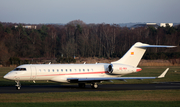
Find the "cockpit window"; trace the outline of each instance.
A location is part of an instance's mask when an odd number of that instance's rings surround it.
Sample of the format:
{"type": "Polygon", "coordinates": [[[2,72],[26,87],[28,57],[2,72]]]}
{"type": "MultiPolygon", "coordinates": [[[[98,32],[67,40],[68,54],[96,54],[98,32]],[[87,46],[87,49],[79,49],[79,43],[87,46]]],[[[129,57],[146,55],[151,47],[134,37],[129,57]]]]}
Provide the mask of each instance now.
{"type": "Polygon", "coordinates": [[[14,71],[26,71],[26,68],[15,68],[14,71]]]}

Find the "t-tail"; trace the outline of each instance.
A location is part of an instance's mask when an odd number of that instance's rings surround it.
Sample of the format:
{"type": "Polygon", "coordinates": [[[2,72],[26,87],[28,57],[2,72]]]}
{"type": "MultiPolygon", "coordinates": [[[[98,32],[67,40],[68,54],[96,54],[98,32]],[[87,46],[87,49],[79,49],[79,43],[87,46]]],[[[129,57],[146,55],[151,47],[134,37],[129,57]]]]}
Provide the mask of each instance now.
{"type": "Polygon", "coordinates": [[[110,63],[114,64],[115,63],[129,65],[134,67],[138,67],[137,66],[139,63],[147,48],[152,47],[157,47],[172,48],[177,46],[173,46],[157,45],[152,45],[146,44],[139,42],[138,42],[134,44],[126,53],[122,58],[117,61],[113,62],[110,63]]]}

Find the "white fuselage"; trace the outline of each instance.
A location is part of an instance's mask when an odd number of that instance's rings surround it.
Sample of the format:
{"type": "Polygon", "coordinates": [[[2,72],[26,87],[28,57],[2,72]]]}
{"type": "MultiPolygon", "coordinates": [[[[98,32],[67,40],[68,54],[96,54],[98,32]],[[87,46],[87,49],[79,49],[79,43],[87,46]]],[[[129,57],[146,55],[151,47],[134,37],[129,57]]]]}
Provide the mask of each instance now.
{"type": "Polygon", "coordinates": [[[23,65],[19,66],[14,70],[11,71],[7,74],[4,77],[7,79],[20,81],[25,80],[49,80],[59,82],[68,82],[67,78],[85,78],[92,77],[96,78],[101,77],[115,77],[120,76],[134,72],[138,72],[139,71],[138,69],[140,68],[136,68],[123,65],[118,65],[117,69],[119,73],[117,74],[109,73],[108,70],[108,66],[111,64],[26,64],[28,65],[23,65]]]}

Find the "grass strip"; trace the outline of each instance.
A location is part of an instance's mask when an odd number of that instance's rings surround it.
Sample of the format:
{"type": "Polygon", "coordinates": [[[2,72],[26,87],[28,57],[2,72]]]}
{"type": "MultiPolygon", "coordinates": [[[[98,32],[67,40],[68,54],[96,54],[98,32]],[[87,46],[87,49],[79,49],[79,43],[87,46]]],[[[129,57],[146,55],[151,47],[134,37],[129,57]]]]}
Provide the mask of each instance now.
{"type": "Polygon", "coordinates": [[[49,93],[28,93],[10,94],[0,94],[0,102],[41,102],[59,102],[78,101],[180,101],[180,95],[179,90],[124,90],[122,91],[103,91],[97,92],[99,91],[92,92],[94,91],[86,92],[69,92],[63,93],[59,92],[49,93]]]}
{"type": "Polygon", "coordinates": [[[6,107],[4,106],[11,107],[21,107],[19,106],[28,107],[68,107],[66,106],[71,107],[94,107],[92,106],[96,107],[98,106],[99,107],[120,107],[118,106],[125,107],[137,107],[141,106],[146,107],[178,107],[180,106],[180,102],[178,101],[167,102],[159,101],[74,101],[72,102],[54,102],[49,103],[45,102],[46,103],[0,103],[0,107],[6,107]]]}

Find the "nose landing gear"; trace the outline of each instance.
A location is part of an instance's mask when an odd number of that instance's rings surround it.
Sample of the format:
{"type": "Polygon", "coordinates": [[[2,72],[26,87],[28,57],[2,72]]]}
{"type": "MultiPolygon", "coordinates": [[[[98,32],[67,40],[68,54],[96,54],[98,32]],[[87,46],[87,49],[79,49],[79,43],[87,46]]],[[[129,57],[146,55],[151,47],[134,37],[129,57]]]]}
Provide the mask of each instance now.
{"type": "Polygon", "coordinates": [[[21,86],[21,83],[18,81],[14,81],[18,84],[15,85],[17,90],[20,90],[21,86]]]}

